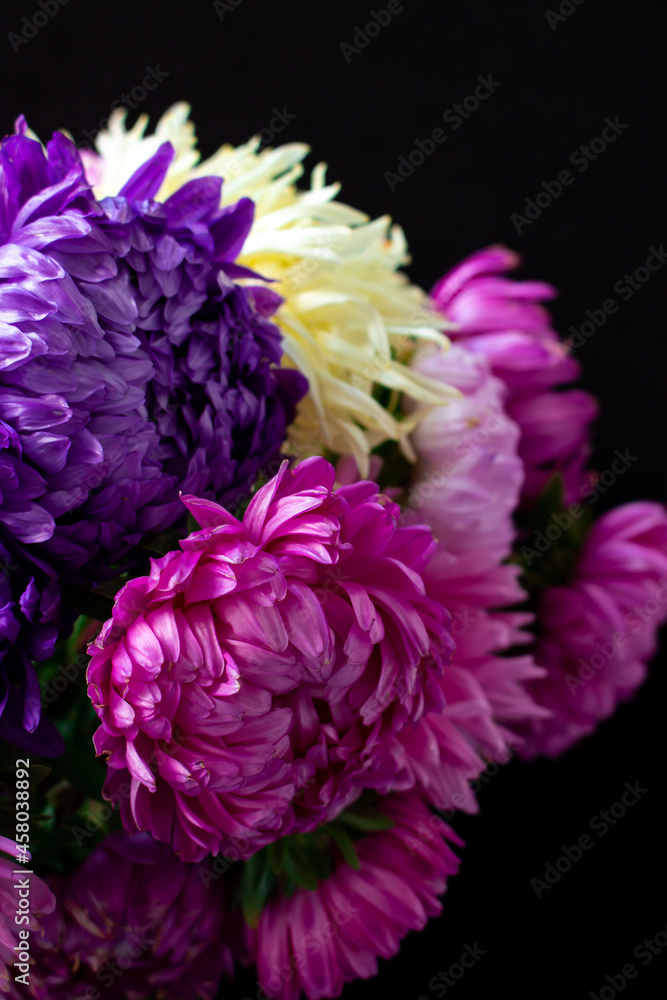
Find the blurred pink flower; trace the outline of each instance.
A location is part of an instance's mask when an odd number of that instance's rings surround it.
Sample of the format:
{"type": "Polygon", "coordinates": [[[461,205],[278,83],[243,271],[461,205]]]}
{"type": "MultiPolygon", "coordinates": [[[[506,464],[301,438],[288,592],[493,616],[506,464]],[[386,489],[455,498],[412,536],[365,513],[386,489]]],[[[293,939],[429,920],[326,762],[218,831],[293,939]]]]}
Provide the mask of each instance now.
{"type": "Polygon", "coordinates": [[[14,1000],[25,995],[16,984],[16,977],[26,974],[16,966],[29,963],[31,971],[33,964],[31,947],[35,945],[41,933],[40,918],[52,912],[57,902],[48,886],[36,875],[18,871],[22,865],[16,860],[18,848],[15,842],[0,835],[0,905],[0,993],[14,1000]],[[30,958],[28,963],[21,963],[21,954],[16,947],[21,943],[20,930],[27,930],[31,937],[31,944],[27,948],[30,958]],[[19,912],[29,918],[18,924],[16,919],[19,912]],[[22,910],[22,900],[28,904],[22,910]],[[27,881],[28,896],[24,888],[27,881]],[[3,854],[11,855],[10,861],[3,854]]]}
{"type": "Polygon", "coordinates": [[[44,937],[32,944],[36,964],[31,974],[31,996],[38,1000],[87,1000],[104,995],[107,1000],[139,1000],[155,994],[163,1000],[215,1000],[221,977],[231,978],[236,941],[224,891],[207,865],[189,865],[180,861],[166,845],[157,843],[149,834],[112,833],[65,877],[55,876],[49,879],[57,895],[56,909],[44,922],[44,937]]]}
{"type": "Polygon", "coordinates": [[[547,676],[528,684],[534,699],[553,713],[550,718],[534,720],[522,728],[527,741],[521,752],[527,758],[541,753],[556,756],[593,731],[599,722],[612,714],[619,702],[630,697],[646,677],[646,663],[655,652],[658,628],[667,618],[667,514],[660,504],[636,501],[605,513],[592,527],[584,543],[574,574],[567,585],[549,587],[543,592],[539,606],[539,632],[535,650],[536,661],[547,670],[547,676]]]}

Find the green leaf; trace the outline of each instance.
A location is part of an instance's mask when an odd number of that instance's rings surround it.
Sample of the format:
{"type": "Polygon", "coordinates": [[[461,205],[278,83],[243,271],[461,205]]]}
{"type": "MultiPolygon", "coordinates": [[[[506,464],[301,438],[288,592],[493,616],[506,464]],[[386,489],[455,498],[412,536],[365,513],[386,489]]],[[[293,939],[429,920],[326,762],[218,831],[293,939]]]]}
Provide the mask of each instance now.
{"type": "Polygon", "coordinates": [[[390,829],[394,826],[394,822],[390,817],[371,806],[356,803],[349,807],[338,817],[339,821],[357,830],[368,832],[390,829]]]}
{"type": "Polygon", "coordinates": [[[260,851],[245,862],[242,873],[238,893],[246,921],[251,928],[256,928],[263,909],[272,890],[275,878],[269,867],[265,862],[264,852],[260,851]]]}
{"type": "Polygon", "coordinates": [[[52,772],[52,768],[48,766],[40,764],[31,764],[30,771],[30,780],[31,786],[41,783],[52,772]]]}
{"type": "Polygon", "coordinates": [[[274,874],[279,874],[283,868],[285,850],[286,838],[281,838],[267,847],[267,857],[269,865],[274,874]]]}
{"type": "Polygon", "coordinates": [[[298,886],[313,890],[317,888],[318,883],[318,879],[308,863],[308,859],[297,851],[288,849],[285,855],[284,868],[285,872],[298,886]]]}
{"type": "Polygon", "coordinates": [[[563,477],[558,471],[552,475],[542,490],[531,513],[529,525],[520,533],[517,550],[509,560],[522,566],[522,585],[531,597],[536,598],[548,586],[567,584],[577,564],[581,547],[590,527],[592,516],[590,508],[581,503],[565,506],[565,489],[563,477]]]}
{"type": "Polygon", "coordinates": [[[531,520],[534,528],[542,528],[548,524],[553,514],[562,511],[564,503],[565,487],[563,476],[559,471],[552,475],[543,488],[536,502],[531,520]]]}
{"type": "Polygon", "coordinates": [[[337,844],[346,863],[355,870],[359,870],[361,866],[354,842],[349,834],[344,827],[335,823],[329,825],[328,829],[331,836],[337,844]]]}

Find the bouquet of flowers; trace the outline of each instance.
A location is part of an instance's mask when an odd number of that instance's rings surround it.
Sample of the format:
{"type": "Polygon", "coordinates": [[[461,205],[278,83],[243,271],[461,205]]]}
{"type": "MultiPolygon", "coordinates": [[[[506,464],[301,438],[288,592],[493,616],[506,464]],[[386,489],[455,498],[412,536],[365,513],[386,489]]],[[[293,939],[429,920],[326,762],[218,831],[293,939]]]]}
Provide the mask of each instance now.
{"type": "Polygon", "coordinates": [[[561,753],[595,729],[642,681],[667,609],[667,515],[659,504],[638,501],[591,519],[598,493],[634,460],[620,450],[600,476],[588,466],[595,400],[572,385],[580,369],[542,304],[556,294],[548,284],[509,277],[519,258],[498,245],[472,254],[423,293],[399,270],[408,260],[402,229],[343,204],[320,163],[301,187],[305,144],[262,149],[258,139],[200,161],[187,105],[170,109],[150,135],[143,115],[130,130],[118,110],[93,149],[81,149],[62,131],[43,146],[22,117],[0,147],[0,804],[0,992],[16,1000],[213,1000],[237,963],[256,965],[259,996],[291,1000],[336,997],[346,982],[376,974],[378,957],[391,958],[407,931],[423,929],[460,862],[455,813],[476,812],[475,783],[490,763],[561,753]]]}

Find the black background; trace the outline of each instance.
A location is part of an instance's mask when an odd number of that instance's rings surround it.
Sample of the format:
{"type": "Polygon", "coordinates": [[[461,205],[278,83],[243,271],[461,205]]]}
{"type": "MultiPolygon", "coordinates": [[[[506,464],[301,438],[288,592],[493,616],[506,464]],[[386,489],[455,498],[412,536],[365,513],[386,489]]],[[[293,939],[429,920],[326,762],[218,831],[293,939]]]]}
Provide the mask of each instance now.
{"type": "MultiPolygon", "coordinates": [[[[552,310],[562,333],[612,296],[621,307],[579,351],[585,386],[599,397],[603,411],[597,427],[596,465],[606,469],[616,448],[628,448],[638,459],[598,503],[599,509],[646,496],[667,501],[663,469],[666,391],[663,360],[664,268],[625,303],[612,291],[616,281],[633,272],[667,236],[656,148],[663,127],[657,99],[663,89],[657,3],[598,0],[560,4],[573,12],[551,27],[541,2],[410,2],[357,54],[340,50],[384,3],[242,1],[220,18],[210,1],[101,3],[71,0],[16,53],[9,37],[41,8],[32,1],[3,3],[0,18],[1,131],[6,133],[21,110],[42,139],[61,126],[80,139],[109,115],[110,105],[141,82],[149,66],[169,75],[136,109],[155,118],[177,99],[189,100],[205,156],[224,141],[239,143],[268,125],[276,107],[295,115],[275,141],[307,141],[314,151],[308,162],[328,161],[330,178],[342,181],[342,199],[374,216],[389,212],[405,229],[413,256],[410,276],[426,287],[463,255],[497,241],[519,250],[526,262],[519,276],[550,280],[561,290],[552,310]],[[600,135],[607,115],[629,125],[619,137],[534,221],[517,233],[510,217],[569,164],[570,153],[600,135]],[[458,129],[406,180],[391,191],[383,175],[442,123],[443,112],[473,92],[480,74],[502,84],[458,129]]],[[[379,977],[347,986],[343,998],[435,998],[428,981],[457,960],[465,944],[477,943],[487,954],[447,992],[447,997],[587,998],[632,961],[640,974],[621,991],[626,998],[657,997],[667,977],[667,949],[645,969],[632,955],[634,947],[667,926],[664,872],[665,657],[634,701],[560,761],[503,767],[480,792],[481,815],[454,823],[466,840],[461,874],[451,881],[442,917],[406,939],[397,959],[380,963],[379,977]],[[637,804],[539,900],[529,882],[589,828],[590,819],[619,799],[627,781],[648,789],[637,804]]],[[[254,978],[249,973],[223,992],[229,998],[255,997],[254,978]]]]}

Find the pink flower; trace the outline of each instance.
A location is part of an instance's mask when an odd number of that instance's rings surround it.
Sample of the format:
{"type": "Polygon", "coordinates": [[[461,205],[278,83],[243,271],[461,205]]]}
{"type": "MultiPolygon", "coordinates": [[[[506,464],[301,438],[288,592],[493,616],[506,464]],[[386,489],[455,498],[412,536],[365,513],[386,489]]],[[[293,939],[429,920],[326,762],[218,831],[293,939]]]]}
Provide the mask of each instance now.
{"type": "Polygon", "coordinates": [[[37,1000],[87,1000],[104,995],[105,1000],[140,1000],[155,995],[164,1000],[215,1000],[221,976],[232,976],[234,933],[223,888],[208,864],[188,865],[176,858],[169,848],[147,835],[118,832],[109,835],[84,861],[65,877],[51,878],[58,899],[54,913],[44,921],[44,938],[32,943],[36,964],[31,976],[31,995],[37,1000]]]}
{"type": "Polygon", "coordinates": [[[269,996],[282,1000],[297,1000],[303,993],[311,1000],[339,997],[345,983],[358,978],[368,978],[378,973],[377,957],[389,958],[398,952],[401,940],[410,930],[421,930],[429,919],[443,910],[438,897],[445,891],[447,878],[458,870],[458,861],[447,841],[463,844],[450,828],[415,795],[393,795],[379,801],[376,806],[394,821],[393,828],[370,833],[355,844],[360,865],[357,871],[341,858],[331,877],[319,882],[316,891],[300,888],[290,896],[276,895],[263,910],[257,930],[250,935],[257,962],[259,983],[269,996]]]}
{"type": "Polygon", "coordinates": [[[474,352],[467,343],[452,345],[446,353],[433,352],[428,348],[418,353],[412,365],[421,373],[450,384],[461,391],[461,397],[431,411],[416,428],[411,438],[418,455],[417,473],[409,490],[408,507],[419,512],[432,528],[443,549],[452,554],[474,551],[483,556],[488,567],[494,567],[510,553],[515,534],[512,516],[517,504],[524,476],[523,464],[518,454],[520,428],[505,410],[507,389],[503,382],[492,374],[490,362],[483,356],[474,352]]]}
{"type": "Polygon", "coordinates": [[[213,502],[185,496],[184,503],[202,526],[181,543],[181,549],[153,562],[150,576],[131,580],[118,595],[112,616],[91,648],[89,694],[102,723],[95,736],[97,752],[107,754],[110,773],[105,793],[120,805],[125,827],[148,830],[159,840],[171,843],[184,860],[195,860],[231,845],[246,855],[291,830],[308,830],[338,813],[366,787],[387,787],[393,778],[389,748],[405,724],[442,703],[442,692],[436,681],[453,649],[447,612],[425,593],[423,574],[436,545],[424,526],[399,526],[399,507],[378,494],[376,485],[365,481],[334,490],[334,468],[322,458],[312,458],[288,472],[286,464],[253,498],[240,521],[213,502]]]}
{"type": "MultiPolygon", "coordinates": [[[[16,843],[0,835],[0,851],[11,855],[12,861],[0,855],[0,993],[15,1000],[21,995],[14,979],[25,972],[15,966],[22,964],[20,952],[15,950],[20,941],[19,932],[21,928],[30,932],[32,947],[36,944],[41,932],[39,918],[53,911],[56,901],[51,891],[39,877],[33,874],[26,875],[23,871],[14,874],[22,866],[16,860],[18,848],[16,843]],[[24,911],[29,919],[19,925],[16,921],[17,913],[21,904],[21,898],[17,889],[17,883],[29,881],[29,896],[22,895],[30,906],[24,911]]],[[[30,957],[28,963],[32,971],[32,953],[29,948],[30,957]]]]}
{"type": "Polygon", "coordinates": [[[408,493],[408,506],[434,530],[439,549],[424,573],[427,592],[452,613],[452,632],[456,645],[452,663],[439,680],[445,708],[426,714],[418,724],[407,725],[394,755],[406,787],[415,783],[438,808],[478,809],[469,783],[486,768],[488,759],[504,763],[521,742],[515,731],[519,724],[547,714],[527,693],[523,682],[543,675],[529,655],[506,655],[509,649],[528,643],[530,636],[521,628],[532,619],[528,614],[498,610],[522,603],[526,596],[518,582],[519,568],[505,564],[515,537],[513,517],[523,479],[523,464],[518,454],[519,428],[503,408],[507,387],[491,373],[489,359],[471,351],[467,341],[438,356],[425,349],[414,362],[419,371],[460,389],[463,397],[431,412],[416,429],[412,439],[419,458],[418,473],[408,493]]]}
{"type": "Polygon", "coordinates": [[[655,652],[658,627],[667,619],[667,514],[662,506],[647,501],[624,505],[603,515],[592,527],[584,543],[574,574],[567,585],[550,587],[543,592],[539,607],[539,635],[535,650],[536,661],[547,670],[547,677],[530,683],[529,688],[537,702],[551,710],[551,718],[536,720],[523,728],[527,741],[521,753],[528,758],[540,753],[556,756],[593,731],[600,721],[610,716],[619,702],[631,696],[646,676],[646,663],[655,652]]]}
{"type": "Polygon", "coordinates": [[[503,274],[520,264],[520,257],[503,247],[490,247],[469,256],[437,282],[431,293],[438,307],[458,327],[448,332],[452,340],[465,343],[468,349],[487,358],[493,371],[507,386],[506,410],[521,429],[519,453],[527,469],[521,499],[529,502],[536,497],[554,472],[562,472],[566,487],[566,504],[581,497],[581,488],[591,479],[584,468],[590,452],[588,427],[596,414],[596,403],[589,394],[580,390],[559,388],[579,378],[579,364],[567,354],[567,347],[551,328],[549,315],[540,303],[556,294],[551,286],[540,282],[508,280],[503,274]]]}

